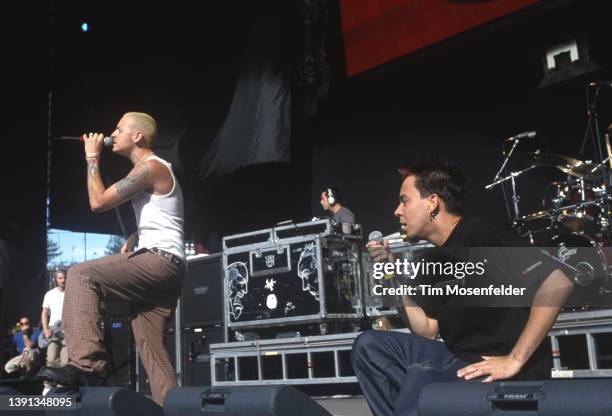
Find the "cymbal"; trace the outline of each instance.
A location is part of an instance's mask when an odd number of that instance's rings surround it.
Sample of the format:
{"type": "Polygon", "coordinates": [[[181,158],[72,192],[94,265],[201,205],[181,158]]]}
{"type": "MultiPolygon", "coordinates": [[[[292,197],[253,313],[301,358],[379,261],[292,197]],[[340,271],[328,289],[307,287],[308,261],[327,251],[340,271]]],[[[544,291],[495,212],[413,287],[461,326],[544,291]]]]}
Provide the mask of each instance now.
{"type": "Polygon", "coordinates": [[[591,163],[580,162],[572,167],[567,165],[563,166],[557,166],[560,170],[567,174],[577,177],[582,177],[589,176],[591,177],[596,176],[600,176],[600,172],[596,170],[594,173],[590,172],[598,165],[591,163]]]}
{"type": "Polygon", "coordinates": [[[541,219],[543,218],[548,219],[552,219],[552,216],[551,211],[547,210],[548,211],[540,211],[528,214],[521,217],[518,220],[522,222],[525,222],[537,219],[541,219]]]}
{"type": "Polygon", "coordinates": [[[541,153],[539,152],[523,152],[515,153],[512,157],[513,161],[527,166],[550,167],[566,168],[567,169],[583,164],[582,161],[565,156],[556,154],[541,153]]]}

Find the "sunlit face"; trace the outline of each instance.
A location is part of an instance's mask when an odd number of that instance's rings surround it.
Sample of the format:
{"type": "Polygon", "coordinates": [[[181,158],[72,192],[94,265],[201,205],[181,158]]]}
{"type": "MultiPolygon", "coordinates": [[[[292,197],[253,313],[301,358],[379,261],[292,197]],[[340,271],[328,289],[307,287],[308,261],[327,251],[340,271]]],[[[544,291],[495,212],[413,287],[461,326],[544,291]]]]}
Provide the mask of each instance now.
{"type": "Polygon", "coordinates": [[[406,234],[408,239],[425,238],[427,234],[427,229],[430,224],[430,213],[433,208],[431,200],[427,197],[423,198],[415,185],[415,176],[407,176],[403,182],[400,190],[399,203],[394,215],[399,219],[402,229],[406,234]]]}
{"type": "Polygon", "coordinates": [[[323,209],[327,211],[330,210],[330,205],[328,199],[328,198],[325,192],[322,192],[320,196],[320,203],[323,209]]]}
{"type": "Polygon", "coordinates": [[[55,277],[56,282],[57,286],[61,288],[63,290],[65,287],[65,281],[66,277],[64,273],[65,272],[56,272],[55,277]]]}
{"type": "Polygon", "coordinates": [[[31,326],[30,320],[28,318],[22,317],[19,322],[19,326],[21,331],[25,332],[30,330],[31,326]]]}
{"type": "Polygon", "coordinates": [[[112,151],[119,154],[126,154],[131,150],[135,143],[135,138],[140,134],[134,127],[129,117],[123,116],[118,123],[116,128],[111,137],[113,141],[112,151]]]}

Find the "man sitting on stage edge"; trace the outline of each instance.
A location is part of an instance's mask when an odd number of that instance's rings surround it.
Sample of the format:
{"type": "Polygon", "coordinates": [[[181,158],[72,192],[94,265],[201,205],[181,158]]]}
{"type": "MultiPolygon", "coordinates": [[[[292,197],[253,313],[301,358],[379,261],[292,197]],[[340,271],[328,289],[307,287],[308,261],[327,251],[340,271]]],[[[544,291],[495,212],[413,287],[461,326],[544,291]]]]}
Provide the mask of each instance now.
{"type": "Polygon", "coordinates": [[[132,113],[123,115],[112,135],[112,151],[130,159],[134,166],[126,177],[106,189],[99,173],[99,161],[102,153],[103,135],[91,133],[83,135],[87,170],[87,185],[90,205],[93,212],[102,212],[128,201],[132,201],[138,227],[139,250],[132,252],[135,241],[134,237],[129,238],[121,253],[82,263],[71,267],[68,272],[62,322],[70,361],[67,366],[60,368],[45,367],[38,373],[42,377],[66,385],[104,385],[108,367],[108,355],[103,346],[100,322],[99,299],[130,301],[132,330],[139,354],[150,381],[153,399],[161,407],[166,392],[176,386],[176,377],[163,343],[165,324],[175,308],[184,276],[183,198],[181,189],[171,169],[171,165],[154,154],[153,145],[158,129],[153,118],[145,113],[132,113]]]}
{"type": "Polygon", "coordinates": [[[18,354],[5,363],[5,370],[8,375],[22,369],[21,378],[28,378],[32,376],[32,372],[35,371],[36,364],[39,354],[39,349],[37,343],[40,331],[32,328],[30,319],[26,316],[22,316],[19,320],[19,326],[20,330],[15,333],[12,340],[12,345],[18,354]]]}
{"type": "MultiPolygon", "coordinates": [[[[471,380],[487,382],[511,379],[549,379],[552,363],[547,335],[572,287],[570,279],[550,262],[537,260],[534,264],[523,264],[532,260],[514,258],[508,263],[513,265],[503,272],[516,277],[515,268],[529,271],[520,278],[532,280],[534,297],[529,299],[528,307],[509,307],[473,306],[456,296],[448,297],[432,305],[404,296],[399,311],[412,333],[368,330],[359,336],[353,346],[352,359],[357,378],[374,415],[416,415],[419,394],[425,385],[432,382],[471,380]],[[444,342],[435,341],[439,334],[444,342]]],[[[502,247],[526,246],[513,229],[502,227],[486,220],[462,217],[465,186],[462,174],[456,167],[441,161],[414,163],[400,170],[404,179],[401,187],[398,206],[395,212],[408,239],[425,239],[442,251],[455,247],[496,247],[497,253],[503,252],[502,247]]],[[[373,262],[394,262],[387,244],[370,241],[367,247],[373,262]]]]}

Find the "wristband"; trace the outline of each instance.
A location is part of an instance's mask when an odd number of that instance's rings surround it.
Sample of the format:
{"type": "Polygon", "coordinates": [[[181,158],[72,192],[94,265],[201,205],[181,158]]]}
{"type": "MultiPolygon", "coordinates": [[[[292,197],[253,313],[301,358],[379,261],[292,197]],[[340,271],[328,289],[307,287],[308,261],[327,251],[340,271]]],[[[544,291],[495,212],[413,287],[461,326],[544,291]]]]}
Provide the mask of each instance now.
{"type": "Polygon", "coordinates": [[[98,158],[98,154],[96,153],[86,153],[86,159],[95,159],[93,158],[97,159],[98,158]]]}

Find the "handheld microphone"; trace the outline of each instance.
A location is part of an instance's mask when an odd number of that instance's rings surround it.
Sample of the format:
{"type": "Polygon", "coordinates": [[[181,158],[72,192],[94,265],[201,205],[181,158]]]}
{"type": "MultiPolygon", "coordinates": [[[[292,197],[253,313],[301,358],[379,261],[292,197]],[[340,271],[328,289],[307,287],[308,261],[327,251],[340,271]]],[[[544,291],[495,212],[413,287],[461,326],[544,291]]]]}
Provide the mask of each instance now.
{"type": "Polygon", "coordinates": [[[383,242],[383,241],[394,240],[402,240],[405,238],[404,237],[402,232],[398,232],[385,236],[383,236],[382,232],[378,231],[373,231],[369,234],[368,239],[370,241],[374,241],[379,244],[383,242]]]}
{"type": "MultiPolygon", "coordinates": [[[[83,142],[85,140],[81,137],[69,136],[59,136],[61,137],[56,137],[55,140],[64,140],[79,141],[83,142]]],[[[106,147],[111,147],[113,143],[113,139],[110,137],[104,137],[103,141],[103,145],[106,147]]]]}
{"type": "Polygon", "coordinates": [[[528,131],[510,137],[505,140],[505,141],[510,143],[515,141],[518,140],[526,138],[532,138],[536,136],[536,131],[528,131]]]}
{"type": "Polygon", "coordinates": [[[589,83],[589,86],[594,87],[612,87],[612,81],[596,81],[589,83]]]}

